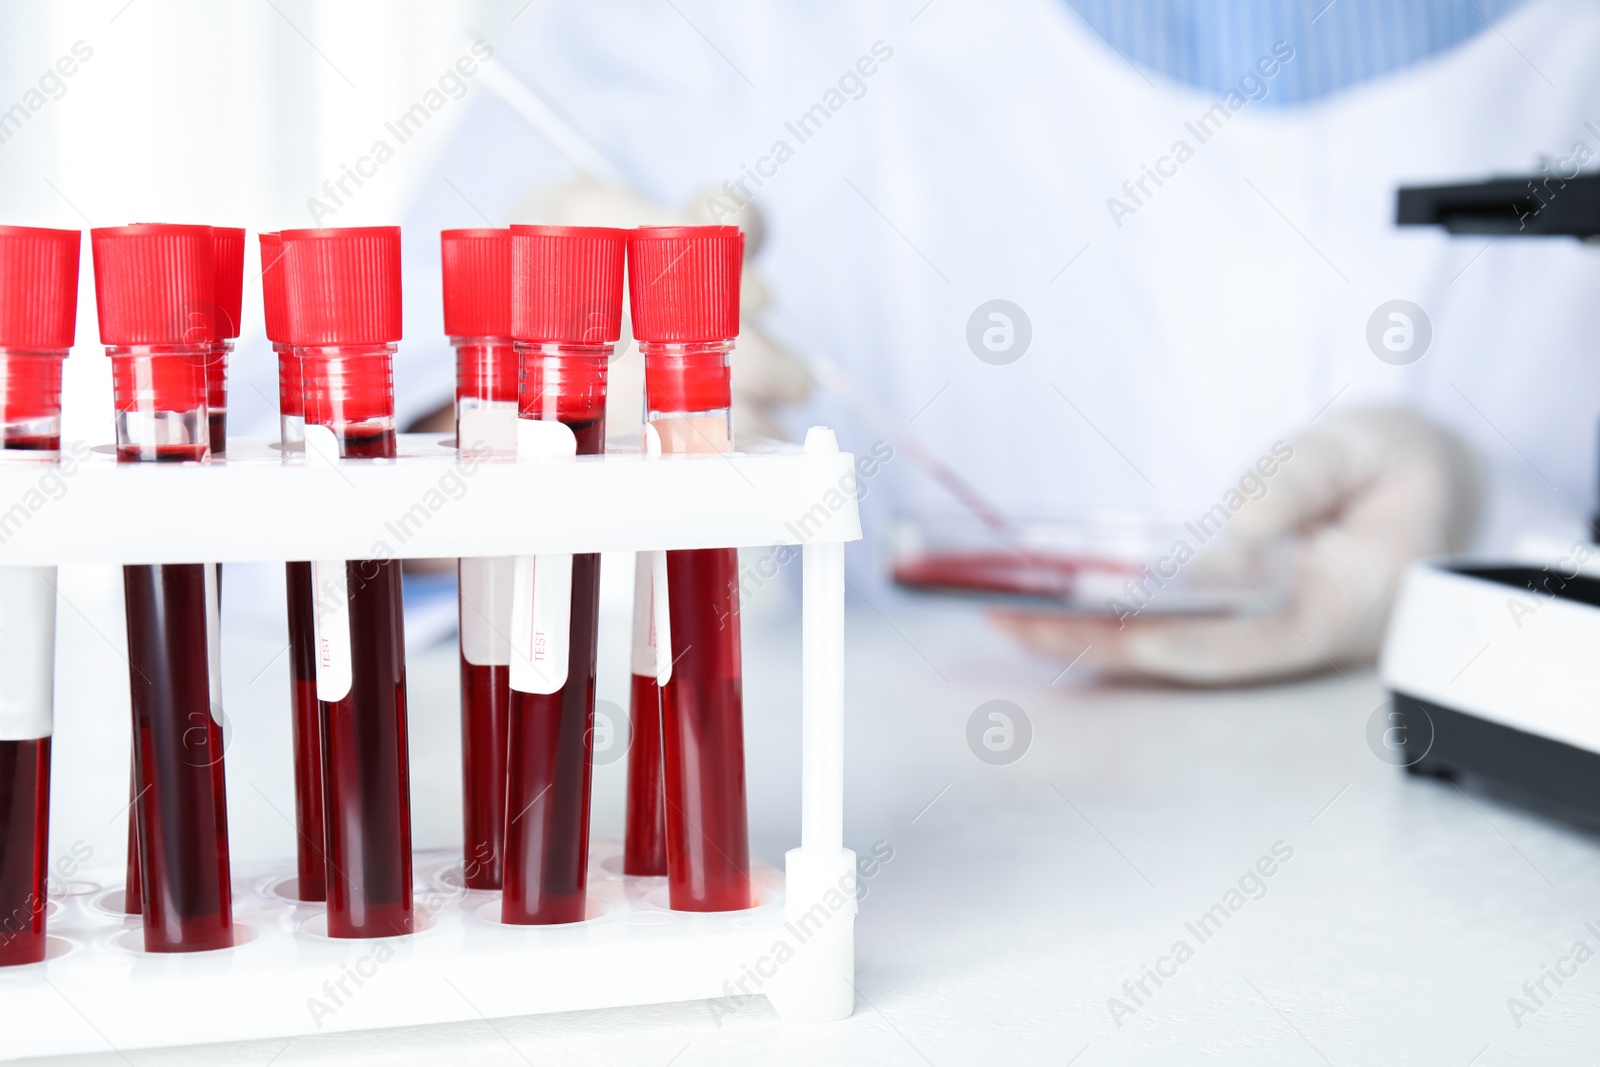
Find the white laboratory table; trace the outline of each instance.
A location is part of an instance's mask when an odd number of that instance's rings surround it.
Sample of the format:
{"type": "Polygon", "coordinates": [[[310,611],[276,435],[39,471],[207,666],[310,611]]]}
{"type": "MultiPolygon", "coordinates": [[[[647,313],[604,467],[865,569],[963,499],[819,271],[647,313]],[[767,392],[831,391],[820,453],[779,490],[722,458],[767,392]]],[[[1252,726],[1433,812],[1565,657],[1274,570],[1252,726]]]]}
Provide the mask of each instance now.
{"type": "MultiPolygon", "coordinates": [[[[858,995],[855,1016],[840,1023],[787,1028],[759,998],[739,1006],[691,1003],[160,1051],[115,1051],[58,1062],[105,1064],[671,1064],[1168,1064],[1574,1064],[1600,1061],[1600,963],[1572,956],[1577,942],[1600,954],[1600,838],[1480,791],[1407,776],[1381,761],[1367,744],[1367,723],[1384,698],[1370,670],[1239,692],[1104,687],[1013,650],[973,612],[878,592],[851,600],[848,660],[847,843],[859,853],[892,848],[893,858],[867,882],[858,922],[858,995]],[[972,712],[993,699],[1023,708],[1033,735],[1021,759],[1004,766],[980,760],[967,740],[972,712]],[[1113,1018],[1109,997],[1133,1009],[1113,1018]]],[[[117,882],[126,772],[125,704],[117,705],[116,634],[91,574],[63,580],[76,605],[62,615],[63,638],[85,669],[64,672],[52,854],[93,837],[102,880],[117,882]]],[[[282,637],[269,624],[231,615],[224,667],[233,732],[227,766],[236,861],[289,855],[292,831],[277,810],[291,811],[282,637]]],[[[761,590],[746,612],[747,725],[753,850],[776,862],[798,835],[798,610],[782,582],[761,590]]],[[[413,660],[410,681],[417,847],[443,847],[459,839],[454,649],[446,645],[413,660]]],[[[626,606],[608,597],[600,697],[625,705],[626,606]]],[[[622,761],[596,773],[595,832],[621,833],[622,761]]]]}

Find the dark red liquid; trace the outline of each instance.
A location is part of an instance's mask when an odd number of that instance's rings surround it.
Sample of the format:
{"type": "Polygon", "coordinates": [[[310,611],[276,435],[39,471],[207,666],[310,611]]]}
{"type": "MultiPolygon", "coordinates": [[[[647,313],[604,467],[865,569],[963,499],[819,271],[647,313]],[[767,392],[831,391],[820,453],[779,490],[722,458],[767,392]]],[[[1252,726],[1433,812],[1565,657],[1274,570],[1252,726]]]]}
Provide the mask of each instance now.
{"type": "Polygon", "coordinates": [[[412,868],[401,571],[398,560],[346,562],[353,687],[342,700],[321,703],[329,935],[335,937],[385,937],[413,932],[412,868]]]}
{"type": "Polygon", "coordinates": [[[634,674],[631,678],[630,706],[631,744],[628,755],[624,861],[624,874],[640,876],[663,876],[667,874],[667,863],[660,705],[660,689],[653,677],[634,674]]]}
{"type": "Polygon", "coordinates": [[[0,966],[40,962],[45,956],[45,935],[50,749],[50,737],[0,742],[0,966]]]}
{"type": "Polygon", "coordinates": [[[358,432],[335,430],[339,440],[342,458],[358,459],[371,458],[394,458],[397,454],[397,440],[393,431],[381,429],[368,430],[364,429],[358,432]]]}
{"type": "Polygon", "coordinates": [[[465,884],[472,889],[491,890],[501,888],[504,848],[507,767],[508,722],[511,700],[508,665],[472,665],[462,656],[460,663],[464,789],[464,842],[463,869],[465,884]]]}
{"type": "MultiPolygon", "coordinates": [[[[124,914],[142,914],[143,880],[138,840],[136,797],[142,788],[139,780],[137,760],[138,756],[136,750],[131,759],[133,765],[130,771],[130,798],[127,858],[125,873],[124,914]]],[[[197,445],[168,444],[157,446],[154,451],[119,447],[117,455],[119,462],[140,461],[171,462],[196,462],[205,459],[208,448],[197,445]]],[[[58,443],[47,447],[59,448],[58,443]]]]}
{"type": "MultiPolygon", "coordinates": [[[[347,561],[346,574],[352,661],[352,689],[341,701],[321,703],[323,754],[323,793],[327,867],[328,932],[331,937],[382,937],[413,933],[412,866],[401,565],[396,560],[347,561]]],[[[380,432],[357,435],[344,433],[340,448],[345,458],[393,457],[397,451],[394,433],[380,432]]]]}
{"type": "Polygon", "coordinates": [[[670,907],[688,911],[724,911],[751,907],[742,720],[742,689],[737,550],[701,549],[667,552],[668,591],[673,667],[661,697],[670,907]]]}
{"type": "Polygon", "coordinates": [[[894,564],[893,579],[898,585],[920,591],[965,594],[993,594],[1057,601],[1072,598],[1082,574],[1097,572],[1114,575],[1138,576],[1141,568],[1124,562],[1087,556],[1068,556],[1041,550],[1018,548],[950,550],[931,552],[894,564]]]}
{"type": "Polygon", "coordinates": [[[139,790],[137,753],[130,749],[130,782],[128,816],[127,855],[125,874],[124,909],[125,914],[140,914],[142,910],[142,878],[139,859],[136,802],[139,790]]]}
{"type": "MultiPolygon", "coordinates": [[[[124,894],[124,910],[126,914],[142,914],[145,878],[142,871],[138,800],[146,790],[141,779],[138,728],[136,717],[133,749],[130,756],[130,802],[128,814],[128,839],[124,894]]],[[[136,447],[119,447],[118,460],[123,462],[147,460],[162,462],[200,461],[205,457],[206,448],[196,445],[162,445],[146,452],[136,447]]],[[[58,448],[59,438],[54,443],[34,445],[28,447],[58,448]]],[[[137,680],[137,668],[130,660],[130,676],[137,680]]]]}
{"type": "Polygon", "coordinates": [[[124,577],[138,790],[137,814],[145,948],[151,952],[196,951],[226,947],[233,944],[222,733],[210,709],[205,564],[125,566],[124,577]]]}
{"type": "MultiPolygon", "coordinates": [[[[124,914],[135,915],[142,913],[142,879],[138,840],[137,817],[135,803],[141,787],[139,780],[137,754],[130,752],[130,799],[127,816],[128,825],[124,899],[124,914]]],[[[216,567],[218,592],[220,598],[222,575],[222,567],[219,563],[216,567]]]]}
{"type": "Polygon", "coordinates": [[[119,445],[117,455],[119,462],[141,461],[168,462],[196,462],[205,459],[209,446],[197,444],[163,444],[153,448],[125,447],[119,445]]]}
{"type": "Polygon", "coordinates": [[[298,900],[318,901],[325,900],[324,812],[323,805],[321,719],[316,693],[315,670],[315,596],[310,562],[287,562],[286,571],[288,632],[291,685],[297,849],[298,900]]]}
{"type": "Polygon", "coordinates": [[[506,857],[503,883],[502,920],[507,923],[538,924],[574,922],[584,919],[585,908],[598,601],[599,558],[597,553],[573,556],[571,628],[567,684],[557,693],[542,696],[512,691],[508,753],[506,857]]]}
{"type": "Polygon", "coordinates": [[[32,451],[59,451],[60,435],[27,434],[15,433],[8,430],[4,433],[2,449],[7,450],[32,451]]]}
{"type": "Polygon", "coordinates": [[[209,449],[212,454],[221,454],[225,451],[226,441],[226,410],[208,409],[209,427],[209,449]]]}
{"type": "MultiPolygon", "coordinates": [[[[541,695],[512,692],[507,763],[505,858],[502,893],[502,922],[520,924],[551,924],[581,921],[585,916],[599,584],[599,554],[573,556],[567,684],[555,694],[541,695]]],[[[576,436],[578,455],[594,455],[604,451],[604,420],[567,423],[576,436]]]]}

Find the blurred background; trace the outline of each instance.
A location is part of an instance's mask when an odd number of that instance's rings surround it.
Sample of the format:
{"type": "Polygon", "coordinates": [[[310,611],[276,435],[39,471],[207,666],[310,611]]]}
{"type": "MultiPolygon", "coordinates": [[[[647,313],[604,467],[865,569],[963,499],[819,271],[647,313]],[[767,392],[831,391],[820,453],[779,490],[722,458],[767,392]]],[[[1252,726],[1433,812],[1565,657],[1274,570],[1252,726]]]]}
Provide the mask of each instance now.
{"type": "MultiPolygon", "coordinates": [[[[1572,243],[1460,241],[1392,228],[1396,184],[1528,172],[1600,142],[1589,122],[1599,74],[1576,61],[1594,8],[1580,0],[1435,4],[1421,45],[1378,4],[1348,1],[1228,35],[1186,5],[1170,4],[1171,39],[1212,58],[1189,67],[1115,5],[1029,0],[998,10],[956,1],[751,7],[705,3],[321,3],[297,1],[7,4],[0,53],[10,81],[0,104],[23,103],[62,56],[91,55],[43,88],[42,105],[0,131],[0,199],[11,222],[87,228],[136,220],[202,221],[264,229],[401,222],[406,228],[407,335],[396,374],[403,421],[447,401],[450,364],[439,311],[437,230],[585,213],[707,215],[710,201],[753,203],[765,233],[753,265],[764,295],[756,325],[822,382],[802,405],[774,409],[773,422],[792,436],[818,420],[837,425],[858,452],[879,438],[913,436],[1006,509],[1037,514],[1123,511],[1187,517],[1205,507],[1270,445],[1324,410],[1403,401],[1466,438],[1491,474],[1484,538],[1512,539],[1510,513],[1571,519],[1588,511],[1592,490],[1596,370],[1572,350],[1598,323],[1589,292],[1600,261],[1572,243]],[[1365,340],[1368,316],[1396,297],[1416,302],[1432,321],[1432,352],[1401,369],[1375,359],[1365,340]],[[1022,309],[1031,337],[1023,356],[1001,366],[975,359],[966,335],[975,310],[996,298],[1022,309]],[[1295,55],[1204,143],[1187,129],[1277,44],[1295,55]],[[1398,42],[1356,38],[1341,52],[1317,41],[1373,14],[1398,42]],[[591,209],[559,188],[584,177],[639,202],[591,209]],[[795,123],[817,104],[843,104],[809,126],[795,123]],[[1176,176],[1131,188],[1158,164],[1176,176]],[[1193,160],[1169,161],[1176,141],[1189,142],[1193,160]]],[[[258,270],[252,268],[231,399],[239,433],[270,430],[273,369],[261,334],[258,270]]],[[[110,372],[97,354],[87,253],[78,354],[69,365],[68,434],[105,436],[110,372]]],[[[890,494],[947,507],[951,497],[914,462],[886,471],[890,494]]]]}

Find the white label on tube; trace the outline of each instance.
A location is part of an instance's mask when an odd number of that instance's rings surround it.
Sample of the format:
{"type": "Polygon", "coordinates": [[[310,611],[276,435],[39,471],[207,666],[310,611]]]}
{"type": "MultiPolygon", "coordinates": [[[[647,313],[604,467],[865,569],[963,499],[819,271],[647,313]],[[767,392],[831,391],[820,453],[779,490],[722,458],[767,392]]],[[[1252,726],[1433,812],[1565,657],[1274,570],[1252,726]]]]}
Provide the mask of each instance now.
{"type": "MultiPolygon", "coordinates": [[[[563,687],[567,678],[570,620],[572,556],[563,554],[516,557],[512,604],[510,686],[515,691],[534,694],[553,694],[563,687]]],[[[536,461],[570,458],[576,454],[576,440],[571,430],[559,421],[517,419],[517,453],[519,460],[536,461]]]]}
{"type": "Polygon", "coordinates": [[[52,719],[56,596],[54,567],[0,567],[0,741],[27,740],[48,737],[52,732],[52,719]]]}
{"type": "MultiPolygon", "coordinates": [[[[651,577],[650,611],[653,628],[652,643],[654,648],[656,684],[664,686],[670,679],[673,662],[665,550],[641,554],[648,558],[651,577]]],[[[662,456],[662,441],[656,426],[648,421],[642,429],[642,439],[645,455],[649,458],[656,459],[662,456]]]]}
{"type": "Polygon", "coordinates": [[[340,461],[338,439],[329,427],[308,423],[304,428],[305,455],[309,466],[335,466],[340,461]]]}
{"type": "Polygon", "coordinates": [[[220,585],[218,564],[205,564],[205,584],[207,628],[209,695],[212,717],[220,727],[223,723],[220,652],[220,585]]]}
{"type": "Polygon", "coordinates": [[[651,559],[652,585],[652,611],[655,635],[657,672],[656,677],[658,685],[665,686],[670,679],[673,664],[666,561],[666,551],[649,552],[651,559]]]}
{"type": "Polygon", "coordinates": [[[571,585],[571,555],[542,555],[517,557],[512,632],[512,656],[509,677],[511,688],[519,692],[535,694],[554,694],[563,687],[567,679],[571,585]]]}
{"type": "Polygon", "coordinates": [[[570,458],[576,456],[576,439],[571,429],[561,422],[554,420],[519,419],[516,423],[516,451],[519,459],[537,461],[570,458]]]}
{"type": "Polygon", "coordinates": [[[461,414],[458,427],[457,443],[458,451],[480,454],[486,452],[514,452],[518,444],[518,417],[516,404],[507,402],[467,408],[461,414]]]}
{"type": "Polygon", "coordinates": [[[315,636],[317,696],[319,700],[329,702],[338,701],[348,695],[352,687],[353,675],[346,562],[341,561],[313,561],[312,567],[315,602],[315,636]]]}
{"type": "Polygon", "coordinates": [[[460,559],[459,581],[460,601],[460,645],[462,654],[467,663],[477,666],[503,666],[511,663],[512,606],[515,575],[515,557],[460,559]]]}
{"type": "MultiPolygon", "coordinates": [[[[460,639],[463,658],[474,666],[504,666],[511,662],[510,636],[514,567],[513,557],[466,559],[460,560],[460,639]]],[[[515,403],[493,403],[462,410],[458,428],[458,451],[480,456],[494,452],[513,452],[517,445],[517,411],[515,403]]]]}

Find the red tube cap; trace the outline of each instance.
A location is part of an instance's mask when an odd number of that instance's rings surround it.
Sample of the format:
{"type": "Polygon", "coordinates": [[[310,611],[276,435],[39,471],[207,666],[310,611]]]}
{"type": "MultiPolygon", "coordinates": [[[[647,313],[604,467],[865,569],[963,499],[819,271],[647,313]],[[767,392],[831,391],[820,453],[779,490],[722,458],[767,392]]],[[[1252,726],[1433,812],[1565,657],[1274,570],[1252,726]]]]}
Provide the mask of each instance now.
{"type": "Polygon", "coordinates": [[[269,342],[276,344],[288,344],[284,305],[285,301],[284,282],[285,272],[282,265],[282,247],[280,235],[275,232],[260,234],[259,238],[263,297],[264,327],[269,342]]]}
{"type": "Polygon", "coordinates": [[[296,346],[329,346],[385,344],[402,339],[401,239],[399,226],[379,227],[281,230],[286,342],[296,346]]]}
{"type": "Polygon", "coordinates": [[[207,226],[141,224],[91,230],[99,327],[102,344],[113,347],[137,345],[183,345],[199,348],[219,338],[215,297],[215,261],[212,228],[207,226]]]}
{"type": "Polygon", "coordinates": [[[77,231],[0,225],[0,347],[28,350],[60,350],[70,348],[74,342],[81,233],[77,231]]]}
{"type": "Polygon", "coordinates": [[[447,336],[467,338],[510,338],[512,319],[512,246],[510,229],[474,228],[441,231],[444,327],[447,336]]]}
{"type": "Polygon", "coordinates": [[[212,227],[216,277],[215,286],[215,297],[218,307],[218,339],[236,339],[241,331],[242,293],[245,244],[245,232],[244,228],[212,227]]]}
{"type": "Polygon", "coordinates": [[[689,343],[731,340],[739,333],[740,287],[744,242],[743,233],[735,226],[685,226],[681,227],[642,227],[631,232],[628,241],[629,290],[633,332],[639,341],[658,343],[689,343]]]}
{"type": "Polygon", "coordinates": [[[597,227],[511,226],[512,262],[512,338],[529,343],[610,344],[620,338],[623,282],[629,235],[627,230],[597,227]]]}

